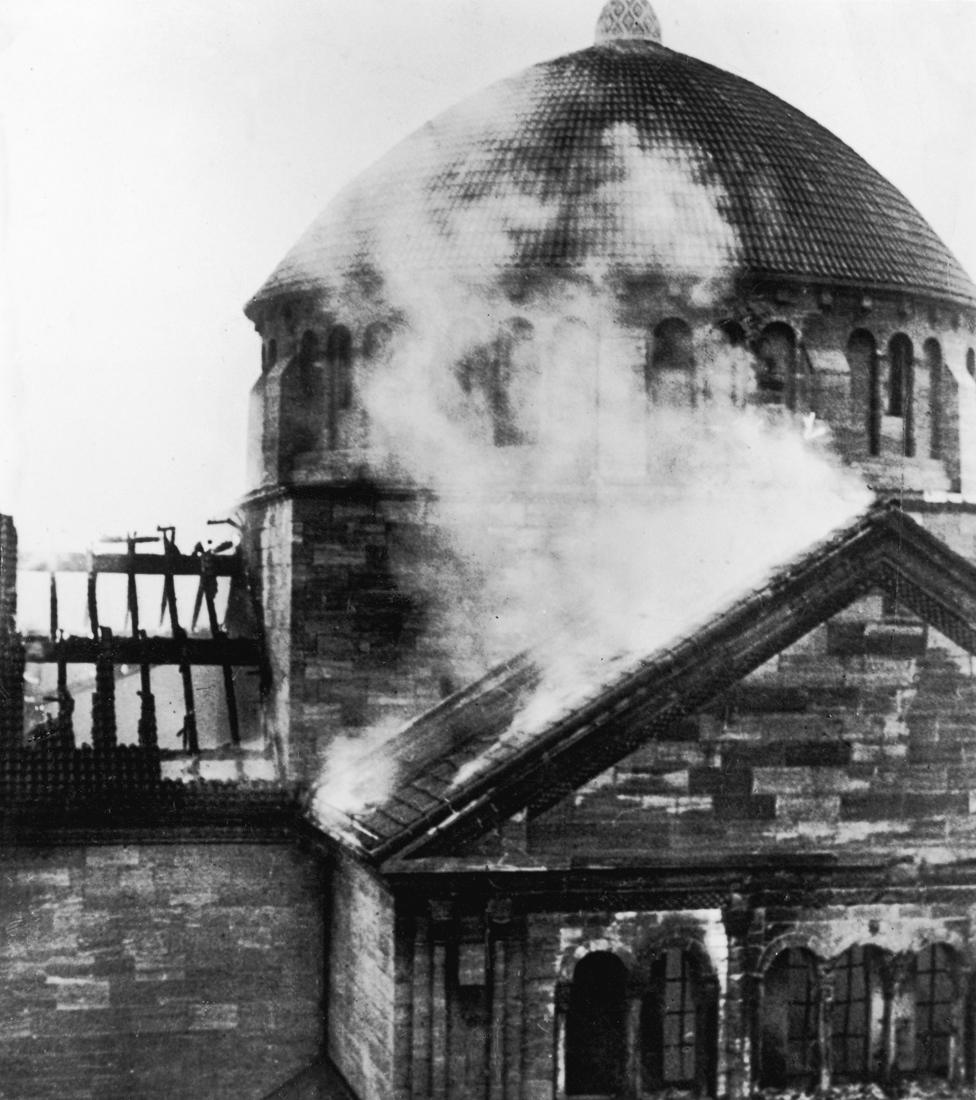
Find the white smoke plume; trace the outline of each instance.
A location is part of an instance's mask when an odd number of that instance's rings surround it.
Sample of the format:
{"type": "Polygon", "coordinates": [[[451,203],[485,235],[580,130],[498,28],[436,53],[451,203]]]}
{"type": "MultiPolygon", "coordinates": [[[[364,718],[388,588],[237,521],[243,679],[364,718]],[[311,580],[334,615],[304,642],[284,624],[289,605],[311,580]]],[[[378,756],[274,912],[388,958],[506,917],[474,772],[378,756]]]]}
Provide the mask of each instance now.
{"type": "MultiPolygon", "coordinates": [[[[525,703],[507,737],[527,737],[631,664],[673,640],[867,506],[871,497],[855,475],[831,457],[826,427],[773,408],[748,405],[756,383],[753,358],[704,324],[695,331],[695,380],[683,371],[662,371],[649,402],[644,377],[644,333],[620,313],[620,269],[598,260],[546,289],[511,301],[513,242],[521,233],[550,231],[564,210],[560,199],[544,199],[523,181],[510,181],[426,224],[378,226],[371,261],[381,269],[387,295],[403,319],[384,361],[365,370],[360,382],[378,474],[433,490],[435,500],[426,517],[443,552],[429,559],[405,553],[399,563],[404,585],[419,590],[432,609],[430,629],[459,686],[527,646],[554,635],[541,685],[525,703]],[[497,411],[484,384],[485,352],[514,318],[507,431],[525,445],[498,445],[497,411]],[[476,271],[446,264],[445,275],[417,278],[413,244],[425,233],[445,234],[466,260],[477,241],[483,261],[476,271]]],[[[628,127],[615,126],[604,135],[613,166],[585,208],[619,241],[618,256],[632,239],[672,276],[675,315],[720,299],[739,250],[715,185],[696,181],[691,154],[662,164],[628,127]]],[[[326,763],[316,802],[352,812],[382,798],[394,775],[360,775],[356,753],[344,750],[326,763]]],[[[422,191],[426,179],[420,171],[402,174],[422,191]]],[[[428,199],[418,191],[409,205],[422,212],[428,199]]],[[[475,761],[456,778],[459,783],[479,770],[475,761]]]]}

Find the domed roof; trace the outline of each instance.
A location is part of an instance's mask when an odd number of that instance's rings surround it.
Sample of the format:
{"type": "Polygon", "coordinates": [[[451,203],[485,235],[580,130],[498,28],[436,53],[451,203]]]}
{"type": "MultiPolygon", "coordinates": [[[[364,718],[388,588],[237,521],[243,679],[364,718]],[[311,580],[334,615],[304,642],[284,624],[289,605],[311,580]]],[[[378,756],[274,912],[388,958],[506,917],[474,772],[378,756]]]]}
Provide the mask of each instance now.
{"type": "Polygon", "coordinates": [[[303,235],[248,305],[252,318],[263,301],[294,292],[340,293],[393,278],[416,280],[431,274],[480,281],[528,271],[615,274],[706,282],[743,274],[925,294],[970,305],[976,302],[976,286],[910,201],[836,136],[772,94],[739,77],[660,45],[657,26],[626,10],[634,0],[610,0],[598,26],[598,45],[532,67],[475,95],[415,132],[340,193],[303,235]]]}

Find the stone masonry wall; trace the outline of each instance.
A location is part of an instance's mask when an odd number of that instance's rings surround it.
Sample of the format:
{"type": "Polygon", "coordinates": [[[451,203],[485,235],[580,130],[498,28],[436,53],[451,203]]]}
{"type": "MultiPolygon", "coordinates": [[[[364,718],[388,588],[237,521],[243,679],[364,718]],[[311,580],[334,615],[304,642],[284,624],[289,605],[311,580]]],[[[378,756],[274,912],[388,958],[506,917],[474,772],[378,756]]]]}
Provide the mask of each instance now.
{"type": "Polygon", "coordinates": [[[321,1044],[322,886],[318,863],[288,844],[130,845],[0,848],[0,1097],[70,1100],[173,1100],[182,1096],[258,1100],[317,1058],[321,1044]]]}
{"type": "Polygon", "coordinates": [[[339,856],[334,866],[331,888],[332,895],[330,941],[334,946],[329,959],[328,1051],[332,1059],[361,1100],[389,1100],[393,1095],[395,981],[394,968],[393,904],[390,896],[373,875],[348,857],[339,856]]]}
{"type": "Polygon", "coordinates": [[[552,858],[602,859],[644,852],[776,852],[826,851],[853,859],[883,852],[931,859],[968,858],[976,851],[976,681],[970,656],[878,594],[835,617],[762,667],[714,704],[656,742],[652,742],[550,810],[529,821],[528,850],[552,858]]]}

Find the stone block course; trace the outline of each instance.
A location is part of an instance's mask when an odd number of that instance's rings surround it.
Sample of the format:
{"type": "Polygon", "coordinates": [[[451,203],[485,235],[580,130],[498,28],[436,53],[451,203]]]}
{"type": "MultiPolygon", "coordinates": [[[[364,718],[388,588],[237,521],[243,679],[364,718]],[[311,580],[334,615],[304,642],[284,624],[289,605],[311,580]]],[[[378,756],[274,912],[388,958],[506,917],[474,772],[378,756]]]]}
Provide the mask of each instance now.
{"type": "Polygon", "coordinates": [[[0,1097],[66,1098],[214,1096],[259,1098],[316,1057],[321,1039],[322,883],[315,861],[288,845],[190,845],[125,847],[117,845],[39,849],[0,848],[0,919],[7,934],[0,945],[0,1097]]]}

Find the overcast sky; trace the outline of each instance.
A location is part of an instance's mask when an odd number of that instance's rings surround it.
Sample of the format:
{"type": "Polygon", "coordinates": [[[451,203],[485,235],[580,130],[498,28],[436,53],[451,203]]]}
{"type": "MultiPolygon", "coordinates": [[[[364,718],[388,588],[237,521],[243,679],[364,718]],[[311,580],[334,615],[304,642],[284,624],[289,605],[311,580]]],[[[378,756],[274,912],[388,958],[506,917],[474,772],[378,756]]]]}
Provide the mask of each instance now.
{"type": "MultiPolygon", "coordinates": [[[[591,44],[600,0],[0,0],[0,322],[0,510],[14,513],[26,547],[80,549],[99,536],[176,522],[191,544],[203,519],[227,512],[242,491],[247,393],[259,370],[259,342],[240,308],[334,192],[400,138],[465,95],[537,61],[591,44]]],[[[810,114],[847,141],[907,194],[973,274],[976,261],[976,0],[657,0],[665,44],[752,79],[810,114]]]]}

